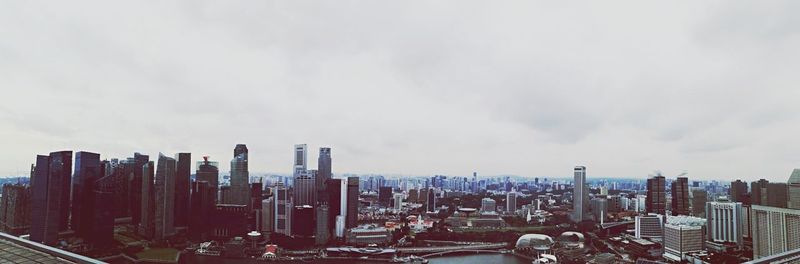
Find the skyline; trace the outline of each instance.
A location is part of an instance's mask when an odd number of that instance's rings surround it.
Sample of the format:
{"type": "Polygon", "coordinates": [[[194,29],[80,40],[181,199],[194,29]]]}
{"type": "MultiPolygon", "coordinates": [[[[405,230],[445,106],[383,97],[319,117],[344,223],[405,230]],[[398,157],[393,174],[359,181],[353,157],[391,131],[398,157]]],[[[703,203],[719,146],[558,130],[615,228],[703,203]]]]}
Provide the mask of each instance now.
{"type": "Polygon", "coordinates": [[[511,175],[569,178],[575,165],[587,166],[587,177],[644,177],[659,169],[669,179],[686,170],[690,180],[766,180],[784,182],[799,164],[800,118],[795,106],[800,97],[800,76],[793,72],[800,60],[800,18],[793,14],[800,2],[780,1],[752,5],[745,2],[619,3],[499,3],[489,6],[469,2],[405,3],[344,2],[307,4],[303,2],[251,3],[243,2],[141,5],[134,3],[79,2],[38,4],[28,2],[4,3],[0,15],[0,81],[5,100],[0,104],[0,176],[27,175],[34,156],[60,150],[97,152],[105,158],[125,158],[137,151],[152,156],[191,151],[194,163],[206,154],[219,163],[223,174],[230,171],[231,147],[244,142],[250,149],[249,165],[252,172],[291,172],[293,144],[309,144],[309,165],[315,165],[319,147],[332,147],[333,172],[421,175],[511,175]]]}

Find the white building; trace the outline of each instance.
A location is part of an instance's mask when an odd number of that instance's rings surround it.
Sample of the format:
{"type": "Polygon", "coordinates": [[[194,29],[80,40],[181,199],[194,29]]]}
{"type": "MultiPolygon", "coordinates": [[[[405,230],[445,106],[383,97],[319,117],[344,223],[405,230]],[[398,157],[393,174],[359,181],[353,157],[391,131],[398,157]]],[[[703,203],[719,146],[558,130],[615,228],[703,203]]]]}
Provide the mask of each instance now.
{"type": "Polygon", "coordinates": [[[397,213],[398,212],[402,209],[403,199],[403,194],[399,193],[395,194],[394,195],[394,209],[397,213]]]}
{"type": "Polygon", "coordinates": [[[708,230],[707,235],[709,241],[718,242],[732,242],[737,244],[740,249],[743,244],[743,225],[744,219],[743,215],[742,204],[738,202],[706,202],[706,213],[708,230]]]}
{"type": "Polygon", "coordinates": [[[573,211],[572,220],[575,222],[579,222],[589,218],[588,215],[589,200],[588,197],[588,188],[586,185],[586,167],[582,166],[576,166],[574,169],[574,180],[573,203],[573,211]]]}
{"type": "Polygon", "coordinates": [[[685,254],[693,252],[702,251],[704,242],[704,233],[702,225],[678,224],[666,224],[664,228],[664,258],[672,261],[679,262],[684,259],[685,254]]]}
{"type": "Polygon", "coordinates": [[[751,214],[751,229],[753,244],[753,255],[755,260],[765,257],[800,248],[800,210],[756,205],[752,205],[751,214]]]}
{"type": "Polygon", "coordinates": [[[635,234],[636,238],[649,238],[657,240],[661,240],[663,237],[664,219],[662,215],[654,214],[650,214],[648,215],[640,216],[636,216],[635,221],[635,234]]]}
{"type": "Polygon", "coordinates": [[[337,215],[336,217],[335,232],[335,236],[338,238],[344,238],[345,222],[345,217],[342,215],[337,215]]]}

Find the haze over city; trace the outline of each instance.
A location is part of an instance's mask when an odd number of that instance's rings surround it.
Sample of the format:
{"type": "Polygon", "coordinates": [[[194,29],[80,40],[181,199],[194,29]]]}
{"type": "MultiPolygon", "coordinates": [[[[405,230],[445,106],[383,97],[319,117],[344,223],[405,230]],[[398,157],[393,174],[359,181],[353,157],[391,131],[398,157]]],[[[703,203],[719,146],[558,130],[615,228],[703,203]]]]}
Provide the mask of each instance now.
{"type": "Polygon", "coordinates": [[[245,142],[250,149],[250,171],[291,173],[292,145],[307,142],[310,148],[332,147],[335,173],[380,173],[414,175],[505,175],[571,177],[574,165],[587,165],[589,178],[599,176],[644,178],[656,169],[671,177],[687,170],[692,180],[767,180],[784,182],[795,167],[800,167],[798,110],[800,76],[796,72],[800,55],[798,2],[784,1],[750,3],[731,1],[645,3],[634,1],[572,4],[519,2],[484,5],[472,2],[399,3],[338,1],[325,3],[297,1],[271,2],[112,3],[100,1],[43,3],[22,1],[0,3],[0,86],[3,94],[0,106],[0,177],[27,175],[36,155],[58,150],[94,151],[106,158],[130,156],[134,151],[150,154],[188,152],[220,161],[220,171],[228,173],[231,146],[245,142]]]}

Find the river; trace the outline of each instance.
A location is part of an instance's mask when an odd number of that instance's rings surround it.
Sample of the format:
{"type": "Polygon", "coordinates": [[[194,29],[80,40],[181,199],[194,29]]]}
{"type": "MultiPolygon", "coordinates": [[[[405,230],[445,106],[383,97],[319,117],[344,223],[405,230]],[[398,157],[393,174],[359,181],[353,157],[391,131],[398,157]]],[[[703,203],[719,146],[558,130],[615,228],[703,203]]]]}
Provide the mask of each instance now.
{"type": "Polygon", "coordinates": [[[429,263],[432,264],[488,264],[492,263],[515,264],[527,264],[531,262],[522,258],[511,255],[501,254],[491,254],[489,255],[469,255],[449,256],[441,257],[429,258],[429,263]]]}

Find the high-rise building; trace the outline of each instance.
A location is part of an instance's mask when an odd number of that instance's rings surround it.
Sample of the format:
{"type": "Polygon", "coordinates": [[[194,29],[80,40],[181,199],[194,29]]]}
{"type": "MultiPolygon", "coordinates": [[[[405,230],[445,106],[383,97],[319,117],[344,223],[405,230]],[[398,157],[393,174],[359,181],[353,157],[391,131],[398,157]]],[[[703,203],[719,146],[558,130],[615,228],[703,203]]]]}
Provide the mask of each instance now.
{"type": "Polygon", "coordinates": [[[4,184],[2,187],[2,197],[0,197],[0,231],[17,236],[29,233],[31,218],[31,190],[30,186],[21,184],[4,184]]]}
{"type": "Polygon", "coordinates": [[[261,228],[258,229],[261,233],[266,234],[271,234],[274,230],[274,212],[275,206],[274,197],[270,197],[262,200],[262,215],[261,219],[263,219],[261,223],[261,228]]]}
{"type": "Polygon", "coordinates": [[[190,216],[190,185],[191,163],[191,153],[178,153],[175,155],[176,165],[175,177],[174,214],[174,226],[183,228],[188,227],[188,220],[190,216]]]}
{"type": "Polygon", "coordinates": [[[337,217],[336,215],[335,231],[334,233],[336,238],[340,239],[344,238],[344,233],[346,222],[346,217],[342,215],[338,215],[337,217]]]}
{"type": "Polygon", "coordinates": [[[155,169],[155,163],[152,161],[147,161],[142,168],[143,171],[140,178],[142,182],[140,185],[141,191],[140,197],[141,197],[140,213],[139,234],[140,235],[146,238],[153,238],[155,230],[155,189],[154,185],[155,169]]]}
{"type": "Polygon", "coordinates": [[[766,206],[776,207],[783,208],[787,208],[789,203],[788,187],[786,183],[768,183],[766,189],[767,197],[766,206]]]}
{"type": "Polygon", "coordinates": [[[401,193],[396,193],[398,194],[394,194],[393,201],[393,207],[395,211],[395,212],[399,212],[402,208],[403,198],[403,194],[401,193]]]}
{"type": "Polygon", "coordinates": [[[432,188],[428,190],[427,195],[427,199],[426,204],[427,208],[427,212],[435,212],[436,208],[436,194],[435,189],[432,188]]]}
{"type": "Polygon", "coordinates": [[[155,190],[155,231],[154,238],[161,239],[171,236],[175,234],[175,228],[174,224],[175,216],[175,206],[176,160],[159,153],[159,158],[156,172],[154,188],[155,190]]]}
{"type": "Polygon", "coordinates": [[[263,183],[259,181],[250,184],[250,195],[251,193],[250,202],[250,208],[252,209],[251,226],[250,230],[261,230],[261,228],[264,224],[265,219],[262,218],[263,214],[262,215],[263,206],[262,208],[263,200],[262,196],[263,190],[263,183]]]}
{"type": "Polygon", "coordinates": [[[347,195],[346,202],[347,203],[346,210],[346,223],[345,227],[349,229],[357,226],[358,219],[359,205],[359,177],[348,177],[347,182],[347,187],[346,191],[347,195]]]}
{"type": "Polygon", "coordinates": [[[328,197],[328,222],[329,224],[328,229],[330,233],[335,233],[336,216],[344,216],[346,213],[346,195],[342,195],[346,190],[346,183],[341,179],[329,179],[326,184],[327,193],[326,194],[328,197]]]}
{"type": "Polygon", "coordinates": [[[608,213],[608,200],[604,198],[595,198],[590,201],[591,209],[593,215],[596,222],[601,222],[601,223],[605,221],[606,213],[608,213]]]}
{"type": "Polygon", "coordinates": [[[671,186],[672,200],[672,215],[676,216],[679,215],[690,215],[689,201],[688,178],[684,177],[679,177],[674,181],[673,181],[671,186]]]}
{"type": "Polygon", "coordinates": [[[274,194],[275,202],[275,210],[274,208],[275,215],[275,219],[274,223],[275,229],[275,233],[280,233],[288,236],[291,235],[291,216],[293,208],[290,195],[288,190],[282,186],[277,186],[273,188],[272,194],[274,194]]]}
{"type": "Polygon", "coordinates": [[[672,224],[674,223],[667,223],[664,227],[664,258],[676,262],[684,261],[684,256],[689,253],[701,251],[704,249],[704,234],[702,225],[694,225],[686,223],[672,224]]]}
{"type": "Polygon", "coordinates": [[[788,181],[788,208],[793,209],[800,209],[800,169],[794,169],[788,181]]]}
{"type": "Polygon", "coordinates": [[[392,195],[392,187],[380,187],[379,190],[378,200],[381,205],[385,207],[389,207],[391,201],[392,195]]]}
{"type": "Polygon", "coordinates": [[[751,229],[753,245],[753,256],[755,260],[769,256],[800,248],[800,216],[800,210],[756,205],[754,203],[751,210],[751,229]]]}
{"type": "Polygon", "coordinates": [[[126,167],[131,173],[129,184],[129,204],[132,223],[134,226],[138,226],[141,222],[142,210],[142,195],[143,191],[142,180],[144,170],[143,169],[145,165],[149,162],[149,155],[143,155],[137,152],[138,153],[134,153],[134,157],[128,159],[126,167]]]}
{"type": "Polygon", "coordinates": [[[692,215],[699,217],[705,217],[707,197],[707,193],[706,190],[699,188],[693,188],[691,192],[692,196],[692,215]]]}
{"type": "Polygon", "coordinates": [[[322,147],[319,151],[318,166],[318,170],[316,180],[316,186],[318,194],[317,197],[323,202],[327,202],[328,197],[325,193],[327,190],[327,184],[328,180],[332,179],[332,170],[331,149],[327,147],[322,147]]]}
{"type": "Polygon", "coordinates": [[[767,206],[767,194],[768,196],[767,187],[770,182],[764,179],[760,179],[751,183],[751,203],[754,205],[758,205],[767,206]]]}
{"type": "Polygon", "coordinates": [[[649,215],[636,216],[635,221],[635,234],[636,238],[650,238],[659,240],[664,238],[663,237],[664,219],[663,215],[651,214],[647,214],[649,215]]]}
{"type": "Polygon", "coordinates": [[[650,213],[665,215],[666,210],[665,177],[659,175],[651,178],[647,180],[646,212],[650,213]]]}
{"type": "Polygon", "coordinates": [[[215,210],[216,198],[215,188],[210,185],[208,181],[198,180],[191,183],[191,194],[190,198],[191,202],[191,213],[192,217],[189,218],[189,234],[193,241],[207,241],[210,231],[211,219],[215,210]]]}
{"type": "Polygon", "coordinates": [[[731,201],[736,202],[740,202],[744,205],[750,204],[750,202],[747,183],[740,180],[735,181],[731,182],[731,187],[729,192],[731,199],[731,201]]]}
{"type": "Polygon", "coordinates": [[[736,243],[740,249],[743,244],[743,215],[742,204],[738,202],[708,202],[706,206],[707,226],[707,236],[709,241],[720,242],[724,242],[736,243]]]}
{"type": "Polygon", "coordinates": [[[219,184],[219,171],[217,162],[209,161],[207,156],[202,157],[204,160],[197,163],[196,177],[197,181],[203,181],[207,182],[209,188],[211,188],[211,193],[213,193],[212,200],[213,198],[213,205],[217,205],[217,199],[219,184]]]}
{"type": "Polygon", "coordinates": [[[75,168],[72,184],[72,214],[71,216],[72,228],[79,237],[88,238],[91,233],[92,228],[91,226],[93,218],[95,214],[94,197],[94,182],[102,177],[100,167],[100,154],[81,151],[75,153],[75,168]]]}
{"type": "Polygon", "coordinates": [[[513,192],[508,192],[506,196],[506,212],[515,212],[517,208],[517,193],[512,191],[513,192]]]}
{"type": "Polygon", "coordinates": [[[410,203],[417,203],[418,201],[418,190],[416,189],[410,189],[408,192],[408,193],[407,201],[410,203]]]}
{"type": "Polygon", "coordinates": [[[31,213],[32,217],[30,235],[30,240],[49,245],[54,245],[57,241],[59,231],[67,230],[68,226],[70,199],[70,190],[72,166],[72,151],[61,151],[59,152],[51,152],[49,156],[39,155],[36,162],[32,188],[32,208],[31,213]]]}
{"type": "Polygon", "coordinates": [[[321,204],[316,207],[315,219],[316,217],[315,238],[315,245],[326,245],[330,237],[330,232],[328,218],[329,220],[329,206],[326,204],[321,204]]]}
{"type": "Polygon", "coordinates": [[[488,198],[483,198],[481,201],[481,212],[495,212],[496,210],[496,201],[493,199],[486,197],[488,198]]]}
{"type": "Polygon", "coordinates": [[[293,201],[296,206],[308,205],[312,205],[316,204],[317,199],[316,198],[317,193],[316,189],[315,170],[311,170],[307,171],[304,171],[294,177],[294,186],[293,201]]]}
{"type": "Polygon", "coordinates": [[[312,237],[315,233],[315,229],[316,223],[314,215],[315,211],[314,207],[307,205],[301,205],[299,206],[294,206],[292,214],[292,235],[302,237],[312,237]]]}
{"type": "Polygon", "coordinates": [[[244,144],[238,144],[233,153],[238,154],[231,161],[230,181],[231,187],[231,204],[244,205],[249,207],[250,193],[248,163],[248,153],[244,144]]]}
{"type": "MultiPolygon", "coordinates": [[[[97,180],[93,185],[93,195],[94,201],[90,204],[93,208],[93,215],[89,216],[88,234],[86,240],[96,248],[103,248],[112,247],[114,243],[115,203],[114,194],[119,188],[119,183],[124,182],[119,179],[118,174],[113,173],[107,174],[103,172],[99,175],[107,175],[97,180]]],[[[101,165],[101,172],[105,170],[101,165]]]]}
{"type": "Polygon", "coordinates": [[[586,166],[576,166],[574,169],[574,180],[573,203],[573,211],[572,220],[575,222],[580,222],[589,218],[588,211],[589,207],[588,188],[586,181],[586,166]]]}
{"type": "Polygon", "coordinates": [[[307,144],[296,144],[294,147],[294,161],[293,168],[294,176],[296,177],[304,173],[307,169],[307,144]]]}

